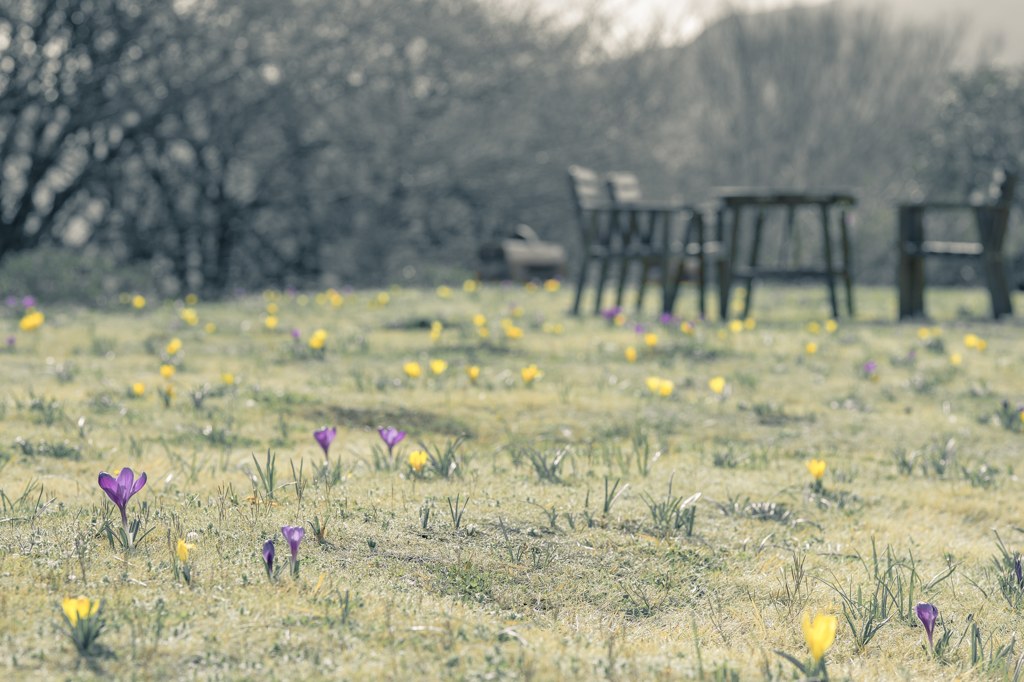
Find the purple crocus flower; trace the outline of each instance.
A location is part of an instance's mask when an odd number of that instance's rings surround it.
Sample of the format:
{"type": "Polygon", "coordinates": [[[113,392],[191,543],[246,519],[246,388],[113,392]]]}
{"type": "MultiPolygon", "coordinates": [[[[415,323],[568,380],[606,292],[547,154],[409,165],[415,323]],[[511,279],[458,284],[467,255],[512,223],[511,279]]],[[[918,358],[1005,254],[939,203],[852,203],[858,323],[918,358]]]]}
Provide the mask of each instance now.
{"type": "Polygon", "coordinates": [[[378,432],[381,438],[388,447],[389,455],[393,452],[394,447],[405,438],[406,432],[398,430],[391,426],[383,428],[379,428],[378,432]]]}
{"type": "Polygon", "coordinates": [[[272,540],[267,540],[263,547],[262,554],[268,578],[273,578],[273,565],[275,554],[275,547],[272,540]]]}
{"type": "Polygon", "coordinates": [[[326,427],[326,426],[313,433],[314,437],[325,453],[325,458],[328,457],[329,452],[329,448],[336,435],[336,427],[326,427]]]}
{"type": "Polygon", "coordinates": [[[646,332],[646,328],[643,324],[637,323],[634,327],[634,329],[635,333],[639,334],[643,334],[646,332]]]}
{"type": "Polygon", "coordinates": [[[304,536],[304,527],[300,526],[283,526],[281,529],[282,533],[289,545],[291,556],[291,564],[293,575],[298,575],[298,554],[299,546],[304,536]]]}
{"type": "Polygon", "coordinates": [[[611,321],[615,319],[622,312],[622,308],[618,306],[606,309],[601,312],[602,317],[606,320],[611,321]]]}
{"type": "Polygon", "coordinates": [[[916,605],[916,613],[926,631],[930,648],[934,648],[933,639],[933,633],[936,620],[938,616],[938,611],[937,607],[929,603],[922,602],[916,605]]]}
{"type": "Polygon", "coordinates": [[[126,512],[126,506],[130,498],[141,490],[145,484],[148,477],[143,472],[136,481],[132,468],[126,467],[121,469],[116,478],[109,473],[101,472],[98,478],[99,485],[120,510],[123,524],[127,530],[128,524],[126,512]]]}
{"type": "Polygon", "coordinates": [[[676,319],[671,313],[665,312],[659,316],[659,322],[664,325],[671,325],[675,323],[676,319]]]}
{"type": "Polygon", "coordinates": [[[8,307],[13,308],[18,306],[19,300],[16,295],[9,295],[5,297],[5,302],[8,307]]]}
{"type": "Polygon", "coordinates": [[[22,306],[27,309],[35,307],[37,302],[35,298],[30,295],[28,295],[22,298],[22,306]]]}
{"type": "Polygon", "coordinates": [[[292,328],[290,333],[293,340],[298,341],[301,339],[301,333],[299,329],[297,328],[292,328]]]}
{"type": "Polygon", "coordinates": [[[869,360],[863,364],[863,371],[865,375],[870,376],[874,375],[877,371],[878,365],[874,360],[869,360]]]}

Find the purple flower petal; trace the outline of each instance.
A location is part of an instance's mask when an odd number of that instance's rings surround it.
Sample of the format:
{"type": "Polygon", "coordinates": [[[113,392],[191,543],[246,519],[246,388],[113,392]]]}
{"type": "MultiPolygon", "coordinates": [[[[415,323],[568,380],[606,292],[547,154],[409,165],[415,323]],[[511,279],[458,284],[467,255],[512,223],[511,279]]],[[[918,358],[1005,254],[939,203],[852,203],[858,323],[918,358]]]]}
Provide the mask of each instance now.
{"type": "Polygon", "coordinates": [[[304,527],[300,526],[282,526],[281,531],[288,544],[291,552],[291,559],[294,571],[298,554],[299,546],[304,536],[304,527]]]}
{"type": "Polygon", "coordinates": [[[129,467],[122,468],[117,477],[118,494],[124,499],[125,503],[130,495],[130,493],[134,480],[134,471],[129,467]]]}
{"type": "Polygon", "coordinates": [[[336,427],[323,427],[313,433],[314,437],[323,450],[326,458],[329,452],[329,448],[336,435],[336,427]]]}
{"type": "Polygon", "coordinates": [[[98,479],[98,483],[101,488],[116,505],[121,506],[122,502],[118,493],[118,486],[117,481],[111,474],[104,472],[100,472],[98,479]]]}
{"type": "Polygon", "coordinates": [[[929,645],[933,647],[933,633],[935,624],[938,614],[938,608],[931,604],[922,602],[916,605],[916,613],[925,629],[929,641],[929,645]]]}
{"type": "Polygon", "coordinates": [[[132,496],[139,492],[145,485],[147,481],[147,476],[144,471],[135,482],[130,491],[128,497],[132,496]]]}
{"type": "Polygon", "coordinates": [[[381,438],[387,446],[390,451],[400,442],[405,438],[406,432],[398,430],[391,426],[378,429],[379,434],[381,438]]]}
{"type": "Polygon", "coordinates": [[[265,565],[267,571],[268,577],[272,577],[274,557],[275,557],[275,548],[272,539],[265,542],[263,547],[262,554],[265,565]]]}

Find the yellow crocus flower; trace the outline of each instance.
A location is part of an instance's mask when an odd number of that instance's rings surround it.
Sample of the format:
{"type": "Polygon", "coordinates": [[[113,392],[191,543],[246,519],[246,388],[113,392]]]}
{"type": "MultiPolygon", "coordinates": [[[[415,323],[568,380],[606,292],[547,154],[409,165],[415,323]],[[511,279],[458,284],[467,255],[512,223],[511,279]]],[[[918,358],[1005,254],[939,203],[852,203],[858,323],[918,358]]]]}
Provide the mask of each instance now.
{"type": "Polygon", "coordinates": [[[75,627],[79,621],[94,616],[97,612],[100,604],[100,600],[91,600],[83,595],[76,598],[67,598],[62,601],[62,609],[72,627],[75,627]]]}
{"type": "Polygon", "coordinates": [[[139,310],[143,309],[146,304],[146,300],[144,296],[136,294],[138,295],[133,296],[131,300],[131,304],[134,309],[139,310]]]}
{"type": "Polygon", "coordinates": [[[167,345],[165,350],[168,355],[175,355],[182,349],[183,343],[180,338],[175,337],[171,339],[167,345]]]}
{"type": "Polygon", "coordinates": [[[325,346],[328,335],[324,329],[317,329],[312,334],[308,342],[309,348],[313,350],[322,350],[325,346]]]}
{"type": "Polygon", "coordinates": [[[419,363],[411,360],[403,365],[403,370],[408,377],[414,379],[419,378],[422,373],[422,369],[419,363]]]}
{"type": "Polygon", "coordinates": [[[709,380],[708,385],[711,391],[718,395],[722,395],[726,387],[726,381],[724,377],[717,376],[709,380]]]}
{"type": "Polygon", "coordinates": [[[176,547],[176,555],[180,563],[188,563],[190,550],[195,546],[187,543],[182,539],[178,539],[176,547]]]}
{"type": "Polygon", "coordinates": [[[30,332],[35,330],[42,326],[45,321],[45,316],[41,311],[35,310],[31,310],[23,316],[19,323],[20,330],[26,332],[30,332]]]}
{"type": "Polygon", "coordinates": [[[638,355],[636,348],[632,346],[628,346],[624,352],[625,358],[627,362],[632,363],[636,362],[638,355]]]}
{"type": "Polygon", "coordinates": [[[544,375],[539,369],[536,364],[532,364],[521,369],[521,375],[523,382],[528,385],[532,383],[532,382],[544,375]]]}
{"type": "Polygon", "coordinates": [[[169,379],[174,376],[175,372],[175,366],[168,364],[162,364],[159,371],[160,375],[165,379],[169,379]]]}
{"type": "Polygon", "coordinates": [[[145,385],[141,382],[136,382],[132,384],[131,390],[133,395],[137,397],[143,396],[145,392],[145,385]]]}
{"type": "Polygon", "coordinates": [[[805,463],[809,472],[815,481],[819,481],[823,478],[826,468],[826,461],[819,459],[808,459],[805,463]]]}
{"type": "Polygon", "coordinates": [[[643,338],[645,345],[650,348],[652,348],[656,346],[658,342],[658,338],[657,334],[653,333],[646,333],[643,338]]]}
{"type": "Polygon", "coordinates": [[[429,363],[429,367],[434,375],[440,375],[445,372],[448,367],[448,363],[442,359],[432,359],[429,363]]]}
{"type": "Polygon", "coordinates": [[[474,382],[478,379],[481,371],[479,366],[475,365],[470,365],[472,366],[467,367],[466,372],[469,379],[474,382]]]}
{"type": "Polygon", "coordinates": [[[422,450],[414,450],[409,454],[408,463],[412,470],[418,474],[421,473],[428,461],[428,456],[426,452],[422,450]]]}
{"type": "Polygon", "coordinates": [[[814,342],[808,342],[805,346],[805,351],[808,355],[812,355],[817,353],[818,349],[818,344],[814,342]]]}
{"type": "Polygon", "coordinates": [[[815,663],[819,662],[835,640],[838,624],[838,620],[835,616],[818,613],[812,621],[809,613],[804,612],[802,620],[802,627],[806,642],[815,663]]]}

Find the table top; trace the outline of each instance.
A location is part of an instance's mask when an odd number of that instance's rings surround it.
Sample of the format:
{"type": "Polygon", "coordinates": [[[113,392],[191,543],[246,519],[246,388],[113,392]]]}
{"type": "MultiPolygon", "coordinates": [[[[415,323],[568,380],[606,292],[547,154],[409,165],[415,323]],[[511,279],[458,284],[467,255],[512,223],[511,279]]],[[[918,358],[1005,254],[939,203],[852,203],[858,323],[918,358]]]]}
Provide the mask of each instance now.
{"type": "Polygon", "coordinates": [[[753,206],[843,205],[854,205],[858,202],[854,195],[845,190],[797,189],[769,188],[764,187],[719,187],[714,190],[720,202],[728,207],[753,206]]]}

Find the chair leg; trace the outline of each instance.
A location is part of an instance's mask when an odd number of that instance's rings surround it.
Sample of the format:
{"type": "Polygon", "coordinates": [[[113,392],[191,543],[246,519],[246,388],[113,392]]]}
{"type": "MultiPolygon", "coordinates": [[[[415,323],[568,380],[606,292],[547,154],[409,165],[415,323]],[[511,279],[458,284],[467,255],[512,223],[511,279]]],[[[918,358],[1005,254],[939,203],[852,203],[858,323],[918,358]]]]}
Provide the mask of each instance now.
{"type": "Polygon", "coordinates": [[[1007,277],[1001,253],[993,253],[985,252],[985,264],[988,286],[991,296],[993,317],[997,319],[1003,316],[1012,315],[1012,305],[1007,277]]]}
{"type": "Polygon", "coordinates": [[[902,206],[898,210],[898,238],[897,250],[899,257],[897,277],[899,296],[899,321],[914,318],[913,299],[912,256],[908,249],[911,248],[910,209],[902,206]]]}
{"type": "Polygon", "coordinates": [[[835,274],[833,262],[833,250],[831,238],[830,221],[830,207],[826,204],[822,204],[821,209],[826,277],[829,292],[833,318],[839,318],[837,299],[835,289],[835,274]]]}
{"type": "Polygon", "coordinates": [[[924,241],[924,211],[915,207],[909,214],[910,241],[914,246],[915,250],[911,256],[910,265],[911,286],[912,298],[911,303],[914,317],[926,318],[924,303],[925,275],[925,264],[924,257],[921,253],[924,241]]]}
{"type": "Polygon", "coordinates": [[[610,258],[606,256],[600,259],[600,264],[597,283],[595,291],[594,310],[594,314],[600,314],[602,309],[602,301],[604,288],[608,274],[610,258]]]}
{"type": "Polygon", "coordinates": [[[641,261],[640,279],[637,286],[637,290],[636,309],[638,313],[642,311],[644,297],[646,288],[646,284],[650,275],[650,263],[648,259],[644,257],[641,261]]]}
{"type": "Polygon", "coordinates": [[[983,248],[983,268],[985,272],[986,282],[991,296],[993,317],[997,319],[1005,315],[1012,315],[1012,303],[1002,255],[1002,250],[1009,214],[1008,209],[998,208],[976,209],[976,218],[983,248]]]}
{"type": "Polygon", "coordinates": [[[584,255],[583,263],[581,265],[578,277],[574,301],[572,309],[572,315],[578,316],[583,292],[586,279],[587,271],[590,265],[590,258],[584,255]]]}
{"type": "MultiPolygon", "coordinates": [[[[630,267],[630,259],[624,255],[619,261],[619,265],[618,272],[619,278],[616,291],[615,305],[621,308],[623,303],[625,289],[628,278],[630,267]]],[[[642,287],[642,282],[640,286],[642,287]]]]}

